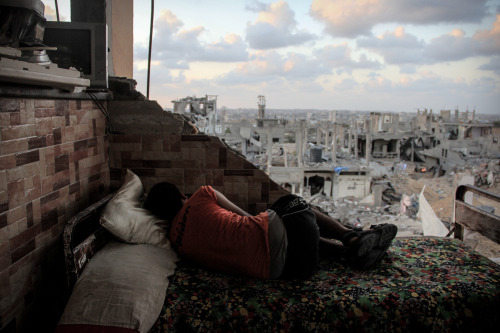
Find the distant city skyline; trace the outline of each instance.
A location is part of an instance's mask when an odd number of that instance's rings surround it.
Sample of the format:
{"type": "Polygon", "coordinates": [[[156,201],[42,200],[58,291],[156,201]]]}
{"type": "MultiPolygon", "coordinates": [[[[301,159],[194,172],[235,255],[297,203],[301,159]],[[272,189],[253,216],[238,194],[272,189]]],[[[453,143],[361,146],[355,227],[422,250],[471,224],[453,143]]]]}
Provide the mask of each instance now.
{"type": "MultiPolygon", "coordinates": [[[[171,108],[173,100],[191,96],[218,95],[218,107],[239,108],[256,108],[258,95],[266,96],[268,107],[278,109],[366,110],[400,112],[414,112],[419,109],[473,111],[491,114],[500,113],[500,0],[439,0],[435,1],[387,0],[236,1],[232,0],[205,1],[197,0],[171,1],[155,0],[150,99],[157,100],[163,108],[171,108]]],[[[146,96],[147,59],[151,0],[134,0],[134,79],[138,82],[137,89],[146,96]]],[[[69,18],[69,0],[59,0],[60,12],[69,18]]],[[[46,16],[52,15],[54,2],[46,0],[46,16]]]]}

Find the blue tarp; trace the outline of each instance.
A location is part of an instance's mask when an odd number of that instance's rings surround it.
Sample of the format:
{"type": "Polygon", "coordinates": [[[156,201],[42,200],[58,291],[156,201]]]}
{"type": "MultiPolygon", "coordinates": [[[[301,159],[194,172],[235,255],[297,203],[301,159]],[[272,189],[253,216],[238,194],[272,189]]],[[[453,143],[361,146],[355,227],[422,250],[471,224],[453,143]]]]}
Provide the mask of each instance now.
{"type": "Polygon", "coordinates": [[[348,169],[347,167],[335,167],[334,170],[337,174],[340,174],[340,172],[345,171],[349,170],[348,169]]]}

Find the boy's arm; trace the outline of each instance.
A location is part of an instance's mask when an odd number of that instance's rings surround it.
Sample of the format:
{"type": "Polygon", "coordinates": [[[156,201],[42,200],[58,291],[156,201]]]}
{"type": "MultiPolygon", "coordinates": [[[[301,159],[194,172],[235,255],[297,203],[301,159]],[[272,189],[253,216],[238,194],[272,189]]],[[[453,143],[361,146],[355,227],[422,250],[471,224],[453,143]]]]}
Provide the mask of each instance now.
{"type": "Polygon", "coordinates": [[[217,198],[217,202],[219,206],[225,209],[238,214],[242,216],[253,216],[242,209],[237,206],[228,199],[220,192],[214,189],[217,198]]]}

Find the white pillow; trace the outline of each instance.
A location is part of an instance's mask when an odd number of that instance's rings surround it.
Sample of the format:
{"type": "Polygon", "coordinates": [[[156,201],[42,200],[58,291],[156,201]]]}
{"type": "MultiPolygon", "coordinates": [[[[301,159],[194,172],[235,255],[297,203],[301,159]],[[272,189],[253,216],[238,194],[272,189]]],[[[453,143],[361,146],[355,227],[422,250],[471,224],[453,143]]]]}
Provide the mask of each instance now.
{"type": "Polygon", "coordinates": [[[124,183],[113,198],[107,204],[100,218],[100,224],[117,238],[128,243],[141,243],[154,245],[167,248],[171,248],[168,238],[166,228],[168,222],[158,218],[149,211],[142,207],[141,199],[144,193],[144,189],[139,177],[129,170],[127,172],[124,183]]]}
{"type": "Polygon", "coordinates": [[[174,272],[178,258],[172,249],[164,249],[146,244],[140,244],[132,245],[116,241],[111,241],[94,256],[85,267],[82,274],[76,283],[59,323],[62,332],[69,332],[75,327],[66,325],[96,325],[107,327],[118,327],[134,329],[140,332],[148,332],[155,322],[161,311],[165,298],[165,293],[169,283],[168,279],[174,272]]]}

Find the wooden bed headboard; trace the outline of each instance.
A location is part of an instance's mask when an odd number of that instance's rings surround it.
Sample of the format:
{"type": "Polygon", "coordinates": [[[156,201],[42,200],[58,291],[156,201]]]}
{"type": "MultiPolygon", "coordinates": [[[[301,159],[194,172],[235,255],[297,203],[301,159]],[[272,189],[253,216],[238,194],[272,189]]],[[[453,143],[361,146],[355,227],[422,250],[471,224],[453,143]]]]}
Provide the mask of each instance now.
{"type": "Polygon", "coordinates": [[[485,198],[494,202],[500,205],[500,196],[496,194],[486,191],[478,187],[470,185],[461,185],[457,187],[455,198],[455,212],[454,216],[455,224],[454,238],[464,239],[464,229],[466,228],[478,232],[492,240],[500,244],[500,216],[495,214],[490,213],[485,210],[470,203],[466,202],[466,193],[472,193],[475,197],[485,198]]]}
{"type": "Polygon", "coordinates": [[[67,282],[70,290],[72,290],[83,269],[87,263],[97,251],[103,247],[113,236],[100,225],[99,220],[102,210],[110,199],[115,195],[112,193],[72,217],[66,224],[64,228],[63,237],[67,282]]]}

